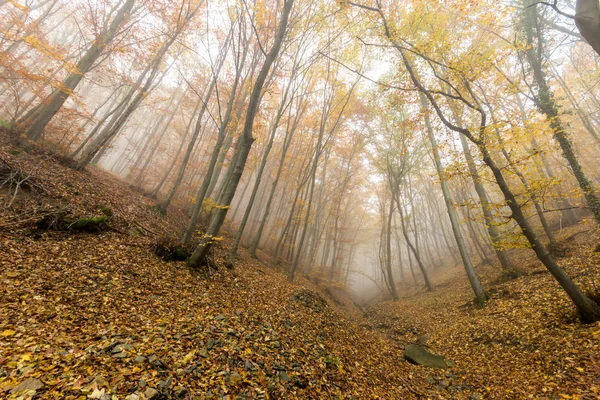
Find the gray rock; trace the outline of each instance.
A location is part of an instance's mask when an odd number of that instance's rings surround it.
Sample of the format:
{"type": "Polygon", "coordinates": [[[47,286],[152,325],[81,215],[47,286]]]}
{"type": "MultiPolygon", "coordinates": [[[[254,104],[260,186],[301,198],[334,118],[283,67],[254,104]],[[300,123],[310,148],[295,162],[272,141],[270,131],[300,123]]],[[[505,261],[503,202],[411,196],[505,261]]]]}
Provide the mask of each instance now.
{"type": "Polygon", "coordinates": [[[151,400],[155,399],[159,397],[159,391],[153,388],[149,387],[144,391],[144,396],[147,400],[151,400]]]}
{"type": "Polygon", "coordinates": [[[161,392],[162,391],[166,388],[170,388],[170,387],[172,384],[172,377],[169,377],[168,379],[164,381],[162,380],[159,381],[158,388],[161,392]]]}
{"type": "Polygon", "coordinates": [[[167,365],[161,360],[157,358],[152,364],[156,369],[162,369],[164,370],[169,369],[167,365]]]}
{"type": "Polygon", "coordinates": [[[106,393],[105,393],[98,399],[101,400],[112,400],[112,396],[106,393]]]}
{"type": "Polygon", "coordinates": [[[133,361],[136,364],[142,364],[146,362],[147,358],[144,356],[139,355],[135,357],[133,361]]]}
{"type": "Polygon", "coordinates": [[[406,360],[412,363],[429,367],[445,369],[448,365],[446,359],[442,356],[431,353],[424,348],[420,346],[414,344],[410,344],[406,346],[404,356],[406,360]]]}
{"type": "Polygon", "coordinates": [[[138,394],[134,393],[133,394],[129,394],[129,395],[125,397],[125,400],[140,400],[140,398],[138,394]]]}
{"type": "Polygon", "coordinates": [[[125,343],[124,343],[116,345],[112,350],[112,354],[116,353],[133,350],[133,346],[131,344],[125,343]]]}
{"type": "Polygon", "coordinates": [[[38,379],[32,378],[28,378],[28,379],[22,382],[18,385],[15,387],[11,389],[10,393],[13,394],[26,391],[35,391],[39,389],[43,388],[44,384],[38,379]]]}
{"type": "Polygon", "coordinates": [[[119,353],[112,354],[112,357],[117,358],[125,358],[127,357],[127,353],[123,352],[119,352],[119,353]]]}
{"type": "Polygon", "coordinates": [[[280,371],[279,374],[279,379],[283,382],[289,382],[291,379],[285,371],[280,371]]]}
{"type": "Polygon", "coordinates": [[[274,363],[273,368],[274,369],[278,371],[286,371],[286,367],[285,367],[278,363],[274,363]]]}
{"type": "Polygon", "coordinates": [[[174,394],[175,398],[181,399],[185,398],[188,393],[188,391],[186,388],[182,387],[176,387],[174,390],[174,394]]]}
{"type": "Polygon", "coordinates": [[[224,320],[227,318],[224,315],[220,314],[216,316],[215,319],[215,320],[220,321],[224,320]]]}

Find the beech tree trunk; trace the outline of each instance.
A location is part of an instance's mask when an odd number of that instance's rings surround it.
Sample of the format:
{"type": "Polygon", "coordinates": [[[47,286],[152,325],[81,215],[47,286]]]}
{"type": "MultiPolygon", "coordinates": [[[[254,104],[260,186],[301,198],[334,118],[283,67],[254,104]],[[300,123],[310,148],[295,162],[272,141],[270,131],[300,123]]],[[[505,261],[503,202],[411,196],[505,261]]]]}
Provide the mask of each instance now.
{"type": "Polygon", "coordinates": [[[496,255],[500,263],[503,270],[513,269],[514,267],[506,251],[501,248],[500,239],[500,235],[494,221],[492,214],[489,200],[473,158],[466,138],[462,135],[460,135],[461,144],[465,157],[471,178],[480,203],[480,207],[483,215],[486,228],[496,255]]]}
{"type": "Polygon", "coordinates": [[[255,182],[247,205],[236,235],[230,254],[231,257],[235,257],[251,211],[262,180],[263,173],[267,162],[270,151],[271,151],[279,124],[286,110],[286,108],[291,106],[288,101],[288,97],[297,71],[297,59],[295,59],[292,68],[291,76],[282,96],[280,103],[271,127],[271,131],[259,165],[255,182]]]}
{"type": "MultiPolygon", "coordinates": [[[[406,242],[409,249],[412,253],[417,263],[423,277],[426,286],[428,291],[432,291],[433,287],[429,279],[424,265],[421,258],[418,250],[412,242],[408,234],[407,224],[402,204],[401,203],[399,193],[397,193],[395,199],[400,216],[402,232],[406,242]]],[[[415,236],[416,238],[416,231],[415,236]]]]}
{"type": "Polygon", "coordinates": [[[388,284],[393,300],[396,301],[399,299],[393,276],[392,267],[392,221],[394,210],[394,200],[393,195],[390,199],[390,205],[388,211],[387,219],[386,238],[386,252],[385,256],[387,277],[388,284]]]}
{"type": "Polygon", "coordinates": [[[600,55],[600,6],[598,0],[577,0],[576,5],[575,23],[580,33],[597,54],[600,55]]]}
{"type": "Polygon", "coordinates": [[[217,135],[217,140],[214,146],[203,181],[197,193],[189,224],[183,237],[182,242],[184,246],[188,245],[199,221],[203,205],[204,200],[207,195],[212,180],[214,179],[213,175],[219,157],[222,152],[223,144],[226,138],[227,128],[231,118],[237,92],[241,77],[242,70],[247,52],[247,45],[244,49],[242,57],[236,65],[236,73],[230,96],[228,100],[226,112],[221,121],[217,135]]]}
{"type": "Polygon", "coordinates": [[[471,262],[470,258],[467,252],[463,236],[461,232],[457,215],[452,200],[450,192],[444,173],[439,150],[430,119],[427,103],[427,99],[421,93],[421,104],[422,108],[425,113],[425,121],[428,138],[431,146],[435,164],[446,207],[450,220],[452,229],[459,251],[464,268],[472,288],[475,294],[476,302],[480,307],[487,301],[488,297],[483,288],[471,262]]]}
{"type": "MultiPolygon", "coordinates": [[[[260,224],[257,232],[250,246],[250,252],[251,256],[256,258],[256,252],[261,240],[265,226],[269,216],[276,189],[281,175],[288,150],[295,132],[300,121],[300,117],[304,112],[299,110],[297,113],[292,126],[290,127],[291,114],[289,117],[288,124],[281,153],[276,175],[271,185],[271,188],[264,212],[260,220],[260,224]]],[[[290,113],[292,108],[290,106],[290,113]]]]}
{"type": "MultiPolygon", "coordinates": [[[[532,71],[537,91],[534,95],[537,108],[544,114],[552,130],[554,138],[561,148],[564,157],[568,163],[583,193],[588,205],[596,220],[600,224],[600,201],[595,192],[595,188],[587,177],[576,155],[571,141],[563,123],[552,91],[548,84],[546,74],[543,69],[541,56],[544,54],[543,41],[540,30],[537,7],[528,7],[524,12],[523,25],[527,38],[528,48],[524,51],[532,71]]],[[[588,15],[590,11],[598,10],[598,0],[589,0],[585,1],[578,1],[579,10],[585,10],[584,14],[588,15]],[[595,8],[590,4],[595,2],[595,8]]],[[[596,39],[600,41],[599,31],[595,31],[596,39]]]]}
{"type": "Polygon", "coordinates": [[[238,155],[236,165],[229,183],[225,192],[224,201],[216,206],[217,209],[210,221],[207,231],[194,251],[189,261],[189,265],[197,268],[203,263],[216,239],[231,203],[244,170],[247,158],[254,140],[252,136],[253,126],[254,120],[260,104],[261,92],[271,67],[277,56],[286,33],[288,23],[288,19],[292,8],[294,0],[284,0],[282,14],[272,48],[268,52],[254,84],[247,111],[243,130],[237,150],[238,155]]]}
{"type": "Polygon", "coordinates": [[[275,248],[274,253],[277,258],[280,254],[280,249],[283,244],[287,234],[291,226],[293,218],[295,214],[295,210],[303,188],[308,181],[310,174],[301,168],[300,175],[303,175],[296,190],[294,198],[287,218],[286,223],[283,228],[278,241],[275,248]]]}
{"type": "Polygon", "coordinates": [[[20,125],[25,128],[25,134],[29,140],[37,141],[41,136],[45,128],[50,121],[56,114],[74,91],[85,75],[104,51],[108,44],[113,40],[117,33],[119,28],[126,19],[133,8],[134,0],[126,0],[107,29],[99,35],[79,61],[75,67],[75,71],[70,74],[51,94],[42,101],[42,106],[32,115],[26,120],[21,122],[20,125]]]}
{"type": "Polygon", "coordinates": [[[221,60],[214,75],[202,101],[202,106],[196,120],[196,123],[186,151],[175,180],[166,198],[160,203],[158,207],[161,212],[165,214],[182,181],[190,159],[198,141],[198,138],[204,127],[203,122],[204,114],[207,110],[209,101],[217,82],[220,71],[225,59],[224,54],[221,60]]]}
{"type": "MultiPolygon", "coordinates": [[[[568,225],[575,225],[579,220],[573,209],[568,199],[568,197],[561,188],[560,184],[555,186],[556,197],[557,196],[556,202],[561,210],[561,217],[563,222],[568,225]]],[[[540,174],[544,175],[553,180],[557,178],[555,173],[543,152],[539,150],[538,144],[535,138],[532,138],[531,142],[532,146],[532,152],[536,157],[536,161],[541,163],[543,168],[540,169],[540,174]]],[[[521,100],[519,94],[516,97],[523,123],[527,128],[527,118],[525,112],[525,108],[521,100]]]]}

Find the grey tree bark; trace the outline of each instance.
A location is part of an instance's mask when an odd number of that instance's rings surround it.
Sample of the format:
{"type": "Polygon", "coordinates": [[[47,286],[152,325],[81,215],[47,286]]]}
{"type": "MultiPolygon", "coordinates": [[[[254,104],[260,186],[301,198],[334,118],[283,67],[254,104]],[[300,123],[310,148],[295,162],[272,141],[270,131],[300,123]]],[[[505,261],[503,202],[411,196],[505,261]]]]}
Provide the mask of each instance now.
{"type": "MultiPolygon", "coordinates": [[[[547,77],[542,65],[542,58],[545,53],[539,20],[537,7],[526,7],[523,13],[523,24],[528,46],[525,51],[525,55],[532,70],[534,82],[538,92],[534,93],[537,108],[544,114],[553,133],[553,137],[559,145],[563,154],[583,193],[588,205],[596,220],[600,224],[600,200],[597,196],[593,184],[587,177],[576,155],[568,133],[562,120],[552,91],[548,84],[547,77]]],[[[597,10],[598,0],[589,0],[584,2],[586,11],[594,2],[597,10]]],[[[526,6],[531,0],[525,0],[526,6]]]]}
{"type": "Polygon", "coordinates": [[[211,219],[207,231],[194,251],[189,261],[189,265],[197,268],[204,262],[219,232],[236,191],[246,163],[247,158],[254,140],[252,136],[253,126],[254,120],[260,104],[261,92],[270,70],[271,66],[278,55],[287,30],[288,21],[294,0],[284,0],[281,17],[273,45],[267,54],[254,84],[247,111],[243,130],[237,150],[239,154],[231,180],[229,183],[222,203],[216,206],[217,210],[211,219]]]}
{"type": "Polygon", "coordinates": [[[212,152],[203,181],[198,190],[195,200],[195,204],[192,210],[192,214],[187,228],[181,243],[185,246],[189,245],[192,235],[198,224],[204,200],[207,195],[211,182],[218,159],[222,151],[222,147],[226,137],[227,127],[231,119],[238,88],[240,84],[242,69],[244,65],[248,49],[249,42],[247,40],[242,52],[241,57],[236,58],[236,72],[232,88],[225,113],[221,121],[217,135],[217,139],[212,152]]]}
{"type": "Polygon", "coordinates": [[[288,99],[298,68],[298,58],[299,52],[297,52],[293,64],[290,77],[281,99],[272,124],[268,140],[265,147],[258,169],[252,192],[241,221],[229,256],[233,258],[237,255],[238,248],[257,194],[261,183],[264,170],[281,120],[286,111],[286,108],[291,106],[288,99]]]}
{"type": "MultiPolygon", "coordinates": [[[[271,185],[271,188],[264,212],[260,220],[261,220],[258,230],[251,244],[250,249],[251,256],[256,258],[256,252],[261,240],[264,230],[267,221],[270,213],[273,200],[275,196],[275,192],[282,172],[288,149],[289,149],[292,139],[300,121],[301,116],[303,115],[306,108],[307,102],[304,102],[302,107],[298,109],[292,123],[291,115],[288,115],[288,123],[276,175],[271,185]]],[[[290,112],[291,114],[292,107],[290,107],[290,112]]]]}
{"type": "Polygon", "coordinates": [[[577,0],[576,5],[576,13],[574,19],[580,33],[597,54],[600,55],[600,6],[598,0],[577,0]]]}
{"type": "MultiPolygon", "coordinates": [[[[408,233],[407,223],[406,219],[407,217],[404,210],[404,207],[400,199],[400,189],[395,194],[395,201],[400,215],[400,219],[402,231],[405,241],[410,251],[413,255],[417,263],[426,286],[428,291],[432,291],[433,287],[430,281],[424,264],[421,258],[418,250],[413,243],[408,233]]],[[[416,231],[415,234],[416,237],[416,231]]]]}
{"type": "Polygon", "coordinates": [[[35,113],[26,120],[18,124],[25,128],[25,134],[29,140],[37,141],[40,138],[46,126],[70,96],[86,74],[117,34],[119,28],[127,18],[133,7],[135,0],[126,0],[121,7],[110,24],[98,37],[92,44],[75,66],[75,71],[70,74],[50,95],[40,103],[44,105],[37,109],[35,113]]]}
{"type": "Polygon", "coordinates": [[[387,277],[388,285],[391,294],[394,301],[398,300],[398,295],[393,275],[392,264],[392,222],[394,210],[394,199],[393,194],[390,198],[390,205],[388,210],[386,232],[385,236],[386,244],[386,252],[385,256],[386,266],[387,277]]]}
{"type": "Polygon", "coordinates": [[[459,251],[464,268],[472,288],[475,294],[476,302],[480,307],[487,301],[488,297],[484,290],[472,264],[464,242],[458,219],[444,173],[439,150],[432,126],[428,109],[427,100],[422,93],[420,97],[421,102],[421,106],[425,114],[425,121],[428,138],[431,145],[432,151],[434,157],[435,165],[447,210],[450,220],[452,229],[459,251]]]}

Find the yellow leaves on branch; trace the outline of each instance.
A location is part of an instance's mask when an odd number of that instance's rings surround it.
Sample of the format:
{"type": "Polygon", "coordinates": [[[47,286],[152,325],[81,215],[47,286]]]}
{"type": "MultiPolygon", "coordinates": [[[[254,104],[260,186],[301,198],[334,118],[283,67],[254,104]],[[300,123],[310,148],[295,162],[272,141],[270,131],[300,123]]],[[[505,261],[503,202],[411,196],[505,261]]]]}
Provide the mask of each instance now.
{"type": "Polygon", "coordinates": [[[37,50],[43,54],[53,59],[58,60],[62,60],[63,56],[60,52],[48,44],[44,42],[34,35],[28,35],[22,40],[27,44],[33,48],[37,50]]]}
{"type": "Polygon", "coordinates": [[[205,244],[216,244],[219,242],[224,240],[224,237],[220,236],[214,236],[207,234],[202,234],[200,240],[205,244]]]}

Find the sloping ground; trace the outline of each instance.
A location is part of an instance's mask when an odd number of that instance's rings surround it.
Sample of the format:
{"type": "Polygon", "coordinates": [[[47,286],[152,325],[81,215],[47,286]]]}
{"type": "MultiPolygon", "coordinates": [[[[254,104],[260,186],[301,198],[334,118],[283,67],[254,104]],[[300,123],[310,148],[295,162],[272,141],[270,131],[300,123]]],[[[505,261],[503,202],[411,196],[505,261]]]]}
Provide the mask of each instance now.
{"type": "MultiPolygon", "coordinates": [[[[431,350],[455,361],[457,364],[441,373],[430,373],[426,380],[437,386],[439,393],[445,395],[453,393],[457,385],[467,385],[482,398],[497,399],[595,399],[600,398],[600,323],[584,325],[577,322],[574,308],[565,294],[529,251],[523,250],[519,252],[518,264],[525,267],[531,275],[503,283],[486,282],[486,287],[491,288],[492,298],[484,309],[478,309],[469,305],[471,293],[463,273],[437,286],[435,293],[424,293],[395,303],[389,302],[376,305],[369,310],[368,317],[372,326],[378,326],[400,345],[418,341],[427,342],[431,350]]],[[[594,251],[600,241],[598,233],[591,230],[591,226],[571,227],[561,235],[570,252],[558,261],[576,282],[590,292],[598,294],[600,290],[600,253],[594,251]]],[[[489,269],[482,274],[489,277],[496,276],[489,269]]]]}
{"type": "Polygon", "coordinates": [[[216,250],[216,269],[210,278],[190,272],[182,262],[164,262],[151,252],[151,242],[165,231],[177,234],[182,217],[161,218],[151,210],[152,201],[130,191],[125,184],[100,171],[76,172],[62,165],[46,154],[29,154],[9,144],[4,134],[0,135],[0,173],[21,177],[20,190],[4,185],[0,194],[0,398],[112,399],[299,398],[410,399],[420,397],[439,397],[420,369],[403,361],[401,348],[389,341],[383,332],[369,331],[344,316],[334,304],[306,281],[291,285],[280,271],[244,255],[234,272],[219,266],[225,250],[216,250]],[[63,225],[63,231],[40,229],[37,222],[46,215],[76,218],[109,215],[109,229],[88,233],[75,232],[63,225]]]}

